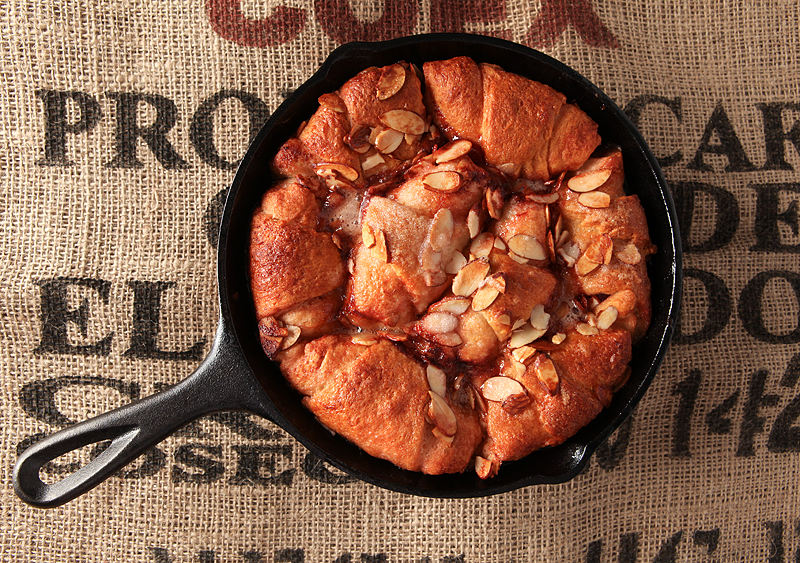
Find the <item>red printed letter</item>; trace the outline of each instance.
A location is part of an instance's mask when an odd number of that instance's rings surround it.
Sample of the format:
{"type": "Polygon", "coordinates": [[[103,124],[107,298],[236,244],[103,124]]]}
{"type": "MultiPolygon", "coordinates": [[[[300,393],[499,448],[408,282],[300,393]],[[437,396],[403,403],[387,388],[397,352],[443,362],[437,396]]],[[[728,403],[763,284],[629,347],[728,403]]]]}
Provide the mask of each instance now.
{"type": "Polygon", "coordinates": [[[291,8],[280,5],[274,9],[272,15],[264,19],[256,20],[248,19],[243,13],[240,6],[241,0],[207,0],[206,7],[208,18],[214,31],[222,37],[239,45],[264,48],[279,45],[293,40],[304,28],[306,16],[306,11],[298,8],[291,8]]]}
{"type": "Polygon", "coordinates": [[[340,43],[345,43],[351,41],[378,41],[412,34],[417,18],[417,4],[402,0],[384,0],[383,13],[379,19],[371,23],[363,23],[356,18],[348,0],[315,0],[315,7],[318,19],[324,32],[334,40],[340,43]]]}

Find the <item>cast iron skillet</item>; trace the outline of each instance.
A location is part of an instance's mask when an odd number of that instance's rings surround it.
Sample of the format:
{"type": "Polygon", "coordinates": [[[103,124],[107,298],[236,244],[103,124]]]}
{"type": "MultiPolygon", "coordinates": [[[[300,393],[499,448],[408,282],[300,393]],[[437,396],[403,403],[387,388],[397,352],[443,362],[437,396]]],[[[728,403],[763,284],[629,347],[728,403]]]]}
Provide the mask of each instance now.
{"type": "Polygon", "coordinates": [[[15,491],[25,502],[38,507],[56,507],[91,489],[185,424],[207,413],[234,410],[249,411],[275,422],[326,462],[363,481],[398,492],[431,497],[474,497],[490,495],[532,485],[568,481],[581,472],[596,449],[634,409],[660,366],[677,319],[681,285],[680,241],[673,200],[654,156],[626,116],[613,102],[582,76],[546,55],[507,41],[474,35],[438,34],[409,37],[380,43],[350,43],[335,50],[317,72],[279,107],[252,142],[230,187],[221,222],[217,258],[221,317],[212,349],[203,363],[187,379],[160,393],[60,431],[31,446],[19,458],[13,473],[15,491]],[[261,352],[247,276],[250,216],[270,182],[269,160],[283,142],[316,110],[319,95],[335,90],[364,67],[388,65],[401,60],[418,63],[463,55],[500,65],[505,69],[547,84],[564,93],[596,121],[604,141],[618,144],[623,150],[628,191],[639,195],[648,219],[651,236],[659,251],[648,264],[653,293],[651,328],[635,349],[630,380],[598,417],[562,445],[537,451],[521,460],[504,464],[496,478],[481,480],[471,471],[451,476],[431,476],[401,470],[390,463],[367,455],[345,439],[329,434],[300,403],[300,396],[288,386],[277,367],[261,352]],[[110,440],[110,445],[85,466],[53,485],[40,480],[40,468],[47,462],[86,445],[110,440]]]}

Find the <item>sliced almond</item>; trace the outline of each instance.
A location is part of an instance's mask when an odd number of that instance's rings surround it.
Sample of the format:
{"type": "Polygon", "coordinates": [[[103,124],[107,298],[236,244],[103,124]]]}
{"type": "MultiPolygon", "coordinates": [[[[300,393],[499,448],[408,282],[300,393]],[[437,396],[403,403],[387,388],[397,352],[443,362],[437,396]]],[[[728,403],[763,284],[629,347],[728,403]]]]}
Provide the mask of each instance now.
{"type": "Polygon", "coordinates": [[[389,254],[384,232],[381,230],[377,230],[375,233],[375,241],[374,252],[376,252],[378,258],[384,262],[389,264],[389,254]]]}
{"type": "Polygon", "coordinates": [[[631,289],[624,289],[613,294],[596,306],[596,312],[600,315],[607,307],[614,306],[617,310],[619,315],[626,315],[630,313],[635,306],[637,301],[636,295],[631,289]]]}
{"type": "Polygon", "coordinates": [[[535,365],[535,372],[539,381],[548,392],[553,395],[557,392],[560,380],[555,365],[547,355],[543,354],[539,356],[535,365]]]}
{"type": "Polygon", "coordinates": [[[503,410],[513,415],[520,413],[530,404],[531,400],[529,396],[523,393],[524,394],[519,394],[511,395],[504,400],[501,406],[503,410]]]}
{"type": "Polygon", "coordinates": [[[490,266],[488,262],[485,258],[480,258],[467,263],[458,273],[454,279],[452,285],[453,293],[460,296],[467,297],[471,296],[478,288],[490,270],[490,266]]]}
{"type": "Polygon", "coordinates": [[[423,179],[423,184],[426,188],[446,193],[452,193],[458,191],[462,184],[462,177],[458,172],[452,171],[437,171],[427,174],[423,179]]]}
{"type": "Polygon", "coordinates": [[[475,258],[488,257],[494,247],[495,239],[494,235],[489,232],[483,232],[473,239],[469,250],[473,259],[475,258]]]}
{"type": "Polygon", "coordinates": [[[273,317],[268,316],[261,319],[258,324],[259,335],[262,348],[268,357],[273,358],[274,354],[281,350],[284,338],[288,336],[288,330],[284,327],[273,317]]]}
{"type": "Polygon", "coordinates": [[[333,93],[326,93],[319,97],[318,101],[320,105],[338,113],[346,113],[347,109],[345,104],[343,100],[337,95],[333,93]]]}
{"type": "Polygon", "coordinates": [[[516,330],[521,327],[525,325],[527,321],[525,319],[521,318],[515,321],[512,327],[512,330],[516,330]]]}
{"type": "Polygon", "coordinates": [[[545,334],[546,330],[536,328],[528,324],[526,324],[511,333],[511,337],[508,344],[509,348],[514,349],[529,344],[540,337],[545,334]]]}
{"type": "Polygon", "coordinates": [[[620,251],[615,255],[619,260],[626,264],[635,265],[641,262],[642,258],[640,253],[638,249],[635,244],[629,243],[620,251]]]}
{"type": "Polygon", "coordinates": [[[424,133],[426,129],[426,125],[424,119],[417,114],[411,111],[402,109],[395,109],[387,112],[380,116],[380,121],[385,125],[395,130],[405,133],[420,135],[424,133]]]}
{"type": "Polygon", "coordinates": [[[610,328],[616,321],[618,317],[618,310],[612,305],[601,312],[597,317],[597,328],[604,330],[610,328]]]}
{"type": "Polygon", "coordinates": [[[455,414],[443,397],[429,390],[431,401],[428,411],[429,416],[437,428],[447,436],[454,436],[457,430],[457,420],[455,414]]]}
{"type": "Polygon", "coordinates": [[[566,334],[562,333],[555,333],[551,339],[551,342],[556,345],[559,345],[564,342],[566,338],[566,334]]]}
{"type": "Polygon", "coordinates": [[[362,223],[362,240],[366,248],[371,248],[376,244],[375,234],[373,229],[371,225],[367,223],[362,223]]]}
{"type": "Polygon", "coordinates": [[[583,193],[593,191],[605,183],[611,175],[611,169],[606,169],[604,170],[598,170],[579,175],[574,176],[568,180],[567,185],[573,191],[583,193]]]}
{"type": "Polygon", "coordinates": [[[358,333],[351,336],[351,343],[364,346],[370,346],[377,343],[379,339],[376,335],[368,333],[358,333]]]}
{"type": "Polygon", "coordinates": [[[381,152],[385,154],[390,154],[400,146],[404,139],[404,134],[398,130],[392,129],[384,129],[375,137],[375,147],[381,152]]]}
{"type": "Polygon", "coordinates": [[[381,154],[377,152],[375,152],[364,159],[362,163],[362,168],[365,172],[372,169],[381,164],[385,163],[385,160],[381,154]]]}
{"type": "Polygon", "coordinates": [[[514,379],[503,376],[495,376],[486,380],[481,387],[481,392],[484,398],[488,400],[502,403],[509,397],[514,395],[525,394],[525,390],[521,383],[514,379]]]}
{"type": "Polygon", "coordinates": [[[588,208],[607,208],[610,206],[611,198],[609,194],[599,191],[592,191],[590,192],[582,193],[578,198],[579,203],[588,208]]]}
{"type": "Polygon", "coordinates": [[[511,250],[508,254],[509,258],[510,258],[516,262],[522,264],[526,264],[528,263],[528,259],[521,256],[520,256],[512,251],[511,250]]]}
{"type": "Polygon", "coordinates": [[[550,314],[545,312],[543,304],[537,304],[532,310],[530,316],[530,322],[531,326],[537,329],[544,330],[548,328],[550,318],[550,314]]]}
{"type": "Polygon", "coordinates": [[[543,246],[535,237],[524,234],[517,234],[507,241],[508,248],[517,255],[527,259],[538,260],[544,260],[548,257],[543,246]]]}
{"type": "Polygon", "coordinates": [[[453,235],[454,223],[452,212],[447,208],[442,208],[435,214],[431,224],[429,235],[429,241],[432,248],[437,251],[441,251],[451,243],[453,235]]]}
{"type": "Polygon", "coordinates": [[[383,69],[377,85],[376,94],[377,98],[382,101],[392,97],[399,92],[405,83],[406,71],[400,64],[394,64],[383,69]]]}
{"type": "Polygon", "coordinates": [[[520,165],[513,163],[506,163],[496,166],[499,171],[507,176],[515,176],[519,173],[520,165]]]}
{"type": "Polygon", "coordinates": [[[599,264],[609,264],[612,257],[613,247],[613,241],[607,234],[603,234],[598,238],[589,246],[584,254],[589,260],[599,264]]]}
{"type": "Polygon", "coordinates": [[[435,159],[435,163],[439,164],[452,161],[465,155],[472,149],[472,143],[466,139],[458,139],[447,144],[433,153],[435,159]]]}
{"type": "Polygon", "coordinates": [[[352,182],[358,179],[359,175],[358,171],[348,165],[340,163],[322,163],[315,166],[316,173],[320,176],[333,175],[334,173],[338,173],[344,178],[352,182]]]}
{"type": "Polygon", "coordinates": [[[349,146],[355,150],[360,150],[362,149],[367,150],[369,146],[370,127],[363,124],[355,124],[348,135],[346,136],[345,141],[349,146]]]}
{"type": "Polygon", "coordinates": [[[506,274],[502,272],[498,272],[486,278],[484,284],[490,286],[494,288],[500,293],[505,293],[506,289],[506,274]]]}
{"type": "Polygon", "coordinates": [[[511,354],[514,359],[520,363],[524,364],[528,360],[533,357],[536,352],[535,348],[528,346],[522,346],[513,350],[512,350],[511,354]]]}
{"type": "Polygon", "coordinates": [[[488,188],[485,193],[486,206],[490,216],[496,220],[501,218],[504,205],[504,199],[502,191],[497,188],[488,188]]]}
{"type": "Polygon", "coordinates": [[[433,365],[428,365],[426,369],[426,374],[430,390],[436,394],[442,397],[446,396],[446,386],[447,380],[445,372],[439,368],[433,365]]]}
{"type": "Polygon", "coordinates": [[[500,293],[495,287],[485,284],[476,291],[472,301],[472,309],[475,311],[481,311],[489,307],[493,303],[500,293]]]}
{"type": "Polygon", "coordinates": [[[480,456],[476,456],[475,461],[475,471],[479,478],[483,479],[487,479],[492,477],[496,475],[499,469],[497,465],[486,459],[480,456]]]}
{"type": "Polygon", "coordinates": [[[454,332],[458,326],[458,318],[451,314],[444,312],[433,312],[424,316],[420,321],[422,330],[431,334],[439,334],[454,332]]]}
{"type": "Polygon", "coordinates": [[[468,214],[467,221],[467,225],[469,232],[470,238],[475,238],[480,232],[481,228],[480,221],[480,217],[478,213],[475,209],[471,209],[468,214]]]}
{"type": "Polygon", "coordinates": [[[452,444],[454,440],[454,436],[449,436],[436,426],[432,430],[432,434],[442,441],[448,444],[452,444]]]}
{"type": "Polygon", "coordinates": [[[496,319],[498,323],[506,326],[510,326],[511,324],[511,319],[509,315],[507,314],[501,314],[496,319]]]}
{"type": "Polygon", "coordinates": [[[444,346],[451,347],[455,347],[460,345],[464,342],[461,337],[457,332],[452,332],[448,333],[437,334],[432,337],[436,342],[444,346]]]}
{"type": "Polygon", "coordinates": [[[585,336],[589,336],[598,335],[599,331],[597,327],[592,326],[587,323],[578,323],[575,328],[578,333],[585,336]]]}
{"type": "Polygon", "coordinates": [[[377,141],[377,136],[381,133],[387,129],[379,126],[377,127],[371,127],[370,132],[368,139],[369,144],[375,146],[377,141]]]}
{"type": "Polygon", "coordinates": [[[453,299],[448,299],[435,303],[429,307],[429,311],[434,312],[440,312],[449,313],[457,316],[463,314],[470,307],[471,301],[466,298],[455,298],[453,299]]]}
{"type": "Polygon", "coordinates": [[[445,273],[456,275],[467,263],[466,257],[458,251],[454,251],[450,260],[445,266],[445,273]]]}
{"type": "Polygon", "coordinates": [[[527,370],[526,366],[522,363],[517,361],[512,357],[507,358],[507,367],[515,374],[517,378],[523,378],[527,370]]]}
{"type": "Polygon", "coordinates": [[[500,237],[496,237],[494,240],[494,247],[498,249],[499,250],[506,250],[507,246],[506,245],[500,237]]]}
{"type": "Polygon", "coordinates": [[[554,203],[559,200],[559,195],[557,192],[545,194],[526,194],[525,199],[536,203],[545,204],[545,205],[554,203]]]}

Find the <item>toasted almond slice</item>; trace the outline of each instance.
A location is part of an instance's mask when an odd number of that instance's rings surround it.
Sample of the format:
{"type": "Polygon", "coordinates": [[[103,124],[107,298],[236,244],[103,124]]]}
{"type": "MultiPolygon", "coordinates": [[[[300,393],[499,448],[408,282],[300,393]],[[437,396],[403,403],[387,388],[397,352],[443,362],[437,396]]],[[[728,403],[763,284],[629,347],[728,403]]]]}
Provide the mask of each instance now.
{"type": "Polygon", "coordinates": [[[552,395],[553,395],[557,392],[560,380],[555,366],[551,359],[547,356],[543,354],[537,359],[535,366],[535,371],[538,379],[546,390],[552,395]]]}
{"type": "Polygon", "coordinates": [[[495,376],[486,380],[481,387],[481,392],[484,398],[488,400],[502,403],[509,397],[514,395],[525,394],[525,389],[520,382],[511,378],[503,376],[495,376]]]}
{"type": "Polygon", "coordinates": [[[375,235],[374,231],[371,225],[367,223],[362,223],[362,240],[364,244],[368,249],[374,246],[376,242],[375,235]]]}
{"type": "Polygon", "coordinates": [[[436,171],[426,175],[423,180],[423,185],[427,188],[446,193],[452,193],[458,191],[462,184],[462,175],[455,171],[436,171]]]}
{"type": "Polygon", "coordinates": [[[498,165],[497,168],[499,171],[507,176],[515,176],[519,173],[520,165],[513,163],[503,163],[505,164],[498,165]]]}
{"type": "Polygon", "coordinates": [[[483,232],[474,238],[470,246],[470,253],[474,259],[489,256],[494,245],[495,238],[493,234],[489,232],[483,232]]]}
{"type": "Polygon", "coordinates": [[[602,311],[597,318],[597,328],[603,330],[607,329],[612,326],[617,319],[618,315],[618,310],[612,305],[602,311]]]}
{"type": "Polygon", "coordinates": [[[368,333],[358,333],[351,336],[351,342],[355,344],[364,346],[368,346],[378,343],[379,339],[376,335],[368,333]]]}
{"type": "Polygon", "coordinates": [[[437,334],[432,337],[438,343],[444,346],[451,347],[455,347],[460,345],[464,342],[461,337],[458,333],[454,332],[449,333],[437,334]]]}
{"type": "Polygon", "coordinates": [[[494,241],[494,247],[498,249],[499,250],[506,250],[506,245],[500,237],[496,237],[494,241]]]}
{"type": "Polygon", "coordinates": [[[522,363],[517,361],[512,357],[506,359],[508,366],[513,372],[517,378],[523,378],[527,370],[526,366],[522,363]]]}
{"type": "Polygon", "coordinates": [[[451,259],[445,266],[445,273],[456,275],[467,263],[466,257],[458,251],[454,251],[452,255],[451,259]]]}
{"type": "Polygon", "coordinates": [[[520,256],[512,251],[509,251],[508,256],[516,262],[522,264],[526,264],[528,263],[528,259],[521,256],[520,256]]]}
{"type": "Polygon", "coordinates": [[[514,349],[529,344],[543,335],[547,331],[545,330],[536,328],[528,324],[526,324],[512,332],[509,342],[509,348],[514,349]]]}
{"type": "Polygon", "coordinates": [[[478,288],[483,280],[490,271],[490,266],[488,262],[485,258],[479,258],[468,263],[460,270],[454,279],[452,285],[453,293],[460,296],[467,297],[471,296],[478,288]]]}
{"type": "Polygon", "coordinates": [[[635,244],[629,243],[628,245],[616,254],[617,258],[624,263],[631,265],[635,265],[641,262],[641,255],[638,249],[635,244]]]}
{"type": "Polygon", "coordinates": [[[427,380],[431,391],[443,398],[446,394],[446,384],[447,380],[445,372],[436,366],[429,364],[426,369],[427,380]]]}
{"type": "Polygon", "coordinates": [[[575,328],[578,333],[585,336],[591,336],[599,334],[598,328],[591,325],[587,323],[578,323],[575,328]]]}
{"type": "Polygon", "coordinates": [[[375,147],[381,152],[385,154],[390,154],[400,146],[404,139],[403,133],[394,129],[385,129],[378,133],[375,139],[375,147]]]}
{"type": "Polygon", "coordinates": [[[399,64],[395,64],[385,67],[382,71],[381,76],[377,84],[376,93],[377,98],[382,101],[392,97],[402,88],[405,82],[406,72],[404,68],[399,64]]]}
{"type": "Polygon", "coordinates": [[[348,165],[337,163],[322,163],[315,166],[316,173],[320,176],[333,175],[334,172],[339,174],[344,178],[352,182],[358,179],[359,175],[358,171],[348,165]]]}
{"type": "Polygon", "coordinates": [[[405,143],[410,146],[413,146],[414,144],[419,142],[421,138],[421,135],[415,135],[406,133],[404,136],[405,143]]]}
{"type": "Polygon", "coordinates": [[[428,411],[429,416],[437,428],[443,432],[446,436],[454,436],[457,430],[457,420],[455,414],[443,397],[429,390],[431,401],[428,411]]]}
{"type": "Polygon", "coordinates": [[[506,289],[506,274],[502,272],[498,272],[491,275],[486,278],[484,284],[492,287],[500,293],[505,293],[506,289]]]}
{"type": "Polygon", "coordinates": [[[424,316],[421,321],[421,329],[431,334],[440,334],[449,333],[455,331],[458,326],[458,318],[451,314],[444,312],[432,312],[424,316]]]}
{"type": "Polygon", "coordinates": [[[531,358],[533,357],[536,352],[535,348],[528,346],[523,346],[512,350],[511,354],[514,359],[519,362],[523,364],[531,358]]]}
{"type": "Polygon", "coordinates": [[[377,230],[375,233],[375,251],[379,259],[386,263],[390,262],[389,254],[384,232],[381,230],[377,230]]]}
{"type": "Polygon", "coordinates": [[[434,125],[430,125],[428,129],[430,136],[431,139],[434,140],[438,139],[440,135],[438,128],[434,125]]]}
{"type": "Polygon", "coordinates": [[[613,241],[607,234],[603,234],[589,246],[584,254],[588,259],[598,264],[609,264],[611,259],[613,250],[613,241]]]}
{"type": "Polygon", "coordinates": [[[494,219],[498,220],[501,218],[504,205],[504,199],[502,191],[496,188],[488,188],[485,193],[486,205],[490,216],[494,219]]]}
{"type": "Polygon", "coordinates": [[[559,194],[556,192],[545,194],[526,194],[525,199],[536,203],[545,204],[551,204],[557,202],[559,198],[559,194]]]}
{"type": "Polygon", "coordinates": [[[551,339],[551,342],[556,345],[561,345],[559,344],[563,343],[566,338],[566,334],[562,333],[555,333],[551,339]]]}
{"type": "Polygon", "coordinates": [[[375,146],[377,140],[377,136],[381,133],[387,129],[383,127],[378,126],[370,128],[370,133],[368,139],[369,144],[375,146]]]}
{"type": "Polygon", "coordinates": [[[581,276],[585,276],[589,274],[595,270],[599,265],[599,264],[590,259],[584,254],[576,261],[575,266],[577,273],[581,276]]]}
{"type": "Polygon", "coordinates": [[[466,139],[458,139],[447,144],[433,153],[436,164],[440,164],[454,160],[468,153],[472,148],[472,143],[466,139]]]}
{"type": "Polygon", "coordinates": [[[446,434],[436,426],[432,430],[432,434],[442,441],[448,444],[452,444],[454,440],[454,436],[449,436],[446,434]]]}
{"type": "Polygon", "coordinates": [[[301,334],[301,328],[297,326],[289,324],[286,324],[285,327],[288,333],[286,337],[285,336],[281,345],[281,349],[283,350],[287,349],[296,343],[301,334]]]}
{"type": "Polygon", "coordinates": [[[548,257],[542,244],[533,236],[523,234],[519,234],[510,238],[507,242],[508,248],[517,255],[527,259],[540,260],[544,260],[548,257]]]}
{"type": "Polygon", "coordinates": [[[579,175],[574,176],[568,180],[567,185],[573,191],[583,193],[593,191],[605,183],[611,175],[611,169],[605,169],[603,170],[598,170],[579,175]]]}
{"type": "Polygon", "coordinates": [[[525,319],[521,318],[515,321],[512,327],[512,330],[516,330],[521,327],[527,322],[525,319]]]}
{"type": "Polygon", "coordinates": [[[462,314],[468,310],[472,301],[466,298],[451,298],[433,304],[429,307],[429,311],[434,312],[440,312],[449,313],[457,316],[462,314]]]}
{"type": "Polygon", "coordinates": [[[447,208],[441,208],[435,215],[431,223],[429,235],[430,246],[436,251],[440,251],[450,244],[452,240],[454,227],[454,222],[452,212],[447,208]]]}
{"type": "Polygon", "coordinates": [[[619,315],[626,315],[630,313],[635,306],[637,301],[636,295],[631,289],[623,289],[611,295],[596,307],[596,312],[600,315],[607,307],[614,306],[617,310],[619,315]]]}
{"type": "Polygon", "coordinates": [[[411,111],[402,109],[395,109],[387,112],[380,116],[380,121],[385,125],[395,130],[405,133],[420,135],[425,132],[426,126],[424,119],[417,114],[411,111]]]}
{"type": "Polygon", "coordinates": [[[611,198],[609,194],[599,191],[592,191],[590,192],[582,193],[578,198],[579,203],[588,208],[607,208],[610,206],[611,198]]]}
{"type": "Polygon", "coordinates": [[[379,165],[384,163],[386,161],[380,153],[376,152],[365,158],[362,164],[362,168],[365,172],[374,168],[379,165]]]}
{"type": "Polygon", "coordinates": [[[497,317],[497,322],[501,324],[506,326],[510,326],[511,324],[511,319],[509,315],[507,314],[502,314],[497,317]]]}
{"type": "Polygon", "coordinates": [[[467,221],[467,225],[469,232],[470,238],[475,238],[480,232],[481,227],[480,222],[480,217],[476,210],[471,209],[468,214],[467,221]]]}
{"type": "Polygon", "coordinates": [[[319,97],[318,101],[320,105],[338,113],[346,113],[347,109],[345,104],[343,100],[337,95],[333,93],[326,93],[319,97]]]}
{"type": "Polygon", "coordinates": [[[476,291],[472,301],[472,309],[475,311],[481,311],[489,307],[493,303],[500,293],[496,288],[489,285],[490,284],[485,284],[476,291]]]}
{"type": "Polygon", "coordinates": [[[545,312],[543,304],[537,304],[532,310],[530,316],[530,323],[534,328],[542,330],[546,330],[548,327],[550,318],[550,314],[545,312]]]}
{"type": "Polygon", "coordinates": [[[484,479],[491,478],[497,474],[499,467],[490,461],[480,456],[475,456],[475,471],[479,478],[484,479]]]}

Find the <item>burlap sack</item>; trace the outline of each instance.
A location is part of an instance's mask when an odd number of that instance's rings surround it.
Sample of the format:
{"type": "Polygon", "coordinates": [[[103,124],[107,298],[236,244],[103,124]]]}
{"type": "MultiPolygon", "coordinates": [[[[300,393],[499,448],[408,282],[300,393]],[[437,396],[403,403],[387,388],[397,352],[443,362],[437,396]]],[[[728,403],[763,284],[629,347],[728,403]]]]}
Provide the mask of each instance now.
{"type": "MultiPolygon", "coordinates": [[[[307,562],[710,561],[800,561],[800,354],[800,222],[798,216],[800,149],[800,21],[797,2],[628,1],[550,0],[443,0],[364,2],[333,0],[162,2],[3,2],[0,131],[3,149],[0,200],[0,376],[2,380],[2,476],[0,546],[3,562],[307,562]],[[466,31],[500,36],[541,49],[583,73],[626,109],[660,158],[679,205],[684,239],[686,278],[681,326],[663,367],[640,406],[574,481],[473,500],[434,500],[394,494],[347,478],[317,460],[277,427],[251,416],[217,414],[190,425],[97,489],[56,510],[42,511],[19,502],[9,482],[18,450],[39,437],[185,378],[209,349],[217,321],[214,232],[222,195],[252,133],[286,94],[306,80],[334,47],[349,40],[376,40],[431,31],[466,31]]],[[[46,466],[46,478],[57,480],[83,459],[77,454],[46,466]]]]}

